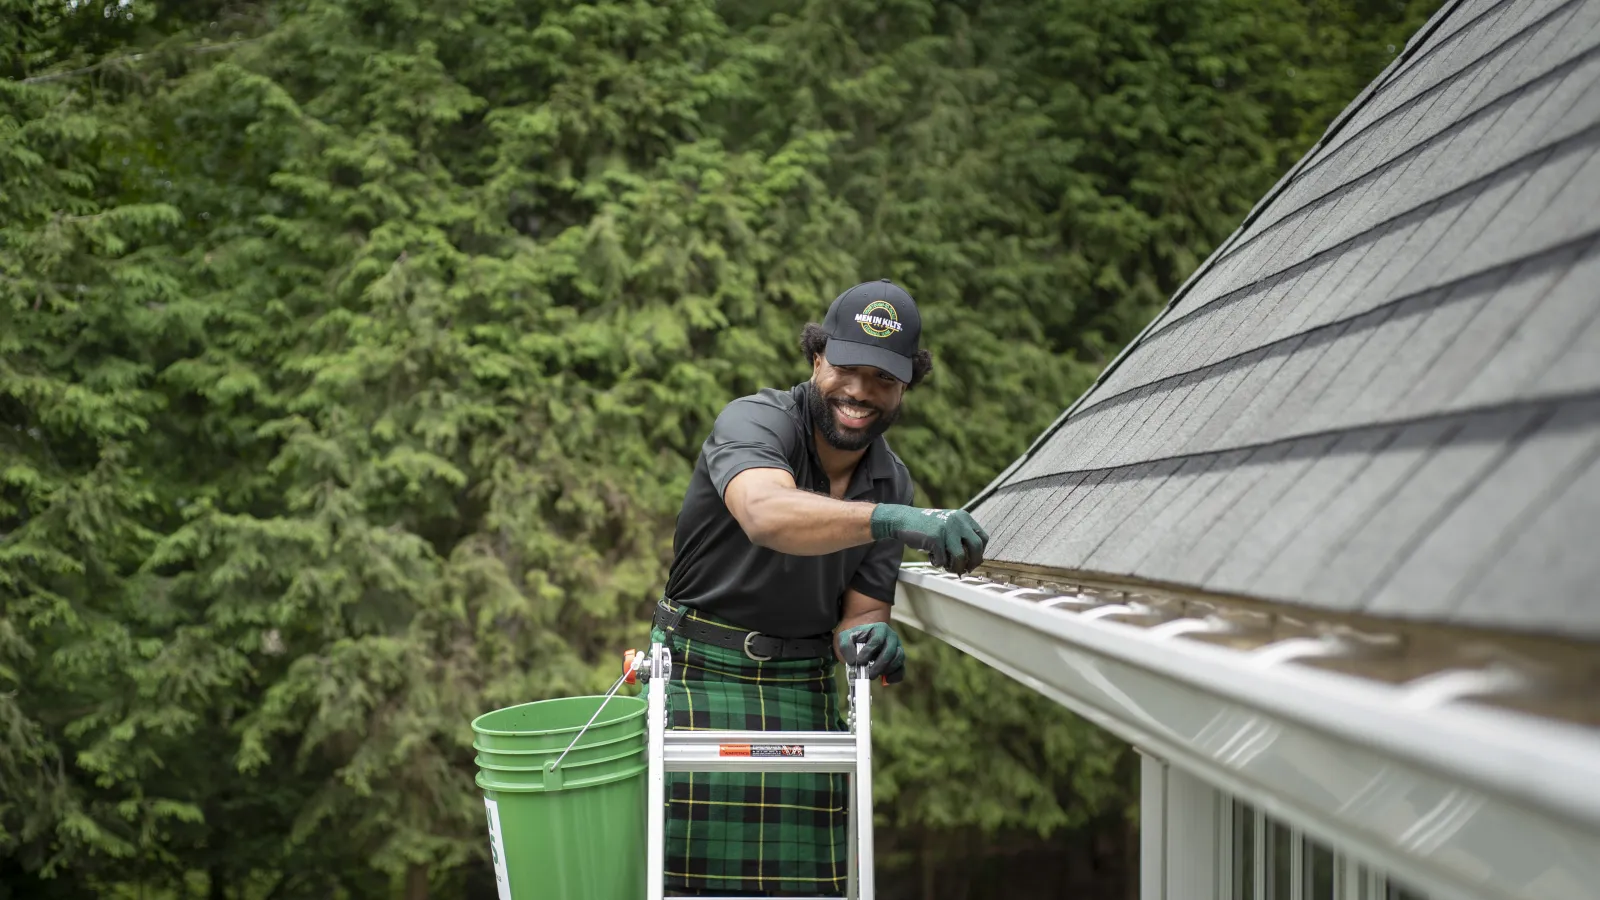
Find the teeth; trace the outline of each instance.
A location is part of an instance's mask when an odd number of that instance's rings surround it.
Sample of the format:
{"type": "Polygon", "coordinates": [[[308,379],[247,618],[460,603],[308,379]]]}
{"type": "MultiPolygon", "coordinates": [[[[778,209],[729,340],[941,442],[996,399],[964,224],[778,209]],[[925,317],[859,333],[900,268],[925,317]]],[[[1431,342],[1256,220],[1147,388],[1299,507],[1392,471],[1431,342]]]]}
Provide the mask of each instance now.
{"type": "Polygon", "coordinates": [[[854,408],[841,405],[838,408],[847,418],[860,420],[869,417],[872,413],[868,410],[858,410],[854,408]]]}

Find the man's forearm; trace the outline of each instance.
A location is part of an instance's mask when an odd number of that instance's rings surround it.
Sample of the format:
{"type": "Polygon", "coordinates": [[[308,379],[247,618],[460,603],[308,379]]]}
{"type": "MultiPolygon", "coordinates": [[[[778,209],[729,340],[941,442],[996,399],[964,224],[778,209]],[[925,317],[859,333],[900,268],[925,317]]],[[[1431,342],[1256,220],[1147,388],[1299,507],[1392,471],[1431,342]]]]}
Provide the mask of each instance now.
{"type": "Polygon", "coordinates": [[[838,635],[851,628],[881,622],[886,624],[890,623],[891,617],[888,606],[880,608],[862,611],[844,616],[833,631],[834,641],[834,653],[837,660],[845,661],[840,652],[838,641],[838,635]]]}
{"type": "Polygon", "coordinates": [[[888,624],[891,620],[890,608],[886,605],[879,608],[864,610],[845,614],[833,631],[835,636],[844,631],[857,626],[880,622],[888,624]]]}
{"type": "Polygon", "coordinates": [[[871,516],[876,503],[838,500],[820,494],[796,489],[770,490],[748,502],[750,524],[747,531],[753,543],[782,553],[799,556],[823,555],[873,542],[871,516]]]}

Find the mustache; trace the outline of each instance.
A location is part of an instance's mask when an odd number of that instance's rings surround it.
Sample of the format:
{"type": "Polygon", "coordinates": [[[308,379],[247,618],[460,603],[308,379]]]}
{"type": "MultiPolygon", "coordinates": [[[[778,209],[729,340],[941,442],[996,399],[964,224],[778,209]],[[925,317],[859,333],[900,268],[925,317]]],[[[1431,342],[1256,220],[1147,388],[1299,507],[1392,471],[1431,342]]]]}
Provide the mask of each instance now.
{"type": "Polygon", "coordinates": [[[879,413],[886,412],[883,408],[869,402],[856,400],[842,395],[828,396],[824,399],[831,405],[849,405],[857,408],[879,413]]]}

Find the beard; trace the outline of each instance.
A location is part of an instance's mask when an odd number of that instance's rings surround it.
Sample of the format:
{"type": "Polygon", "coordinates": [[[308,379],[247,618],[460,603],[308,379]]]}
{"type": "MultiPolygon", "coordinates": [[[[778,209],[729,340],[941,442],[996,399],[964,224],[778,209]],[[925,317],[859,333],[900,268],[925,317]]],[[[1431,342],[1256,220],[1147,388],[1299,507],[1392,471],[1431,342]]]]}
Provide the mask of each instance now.
{"type": "Polygon", "coordinates": [[[842,395],[824,397],[814,381],[808,381],[806,391],[808,412],[812,421],[830,446],[843,451],[858,451],[866,448],[879,436],[886,432],[900,417],[902,406],[898,404],[890,410],[868,403],[855,401],[842,395]],[[847,428],[840,425],[834,412],[835,406],[846,402],[853,406],[870,410],[875,414],[864,427],[857,428],[847,428]]]}

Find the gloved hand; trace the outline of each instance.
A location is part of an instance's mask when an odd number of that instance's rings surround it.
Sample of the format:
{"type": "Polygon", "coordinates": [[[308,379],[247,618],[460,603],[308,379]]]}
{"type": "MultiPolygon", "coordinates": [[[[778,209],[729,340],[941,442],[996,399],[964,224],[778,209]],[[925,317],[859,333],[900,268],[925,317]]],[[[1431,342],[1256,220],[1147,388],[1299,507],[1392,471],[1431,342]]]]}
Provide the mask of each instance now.
{"type": "Polygon", "coordinates": [[[865,667],[867,678],[884,677],[889,684],[897,683],[904,678],[905,653],[899,637],[887,623],[878,622],[851,627],[840,632],[837,638],[841,658],[848,664],[865,667]]]}
{"type": "Polygon", "coordinates": [[[895,538],[914,548],[927,552],[934,565],[959,574],[974,570],[982,561],[989,536],[966,510],[927,509],[895,504],[880,504],[875,507],[870,520],[874,540],[895,538]]]}

